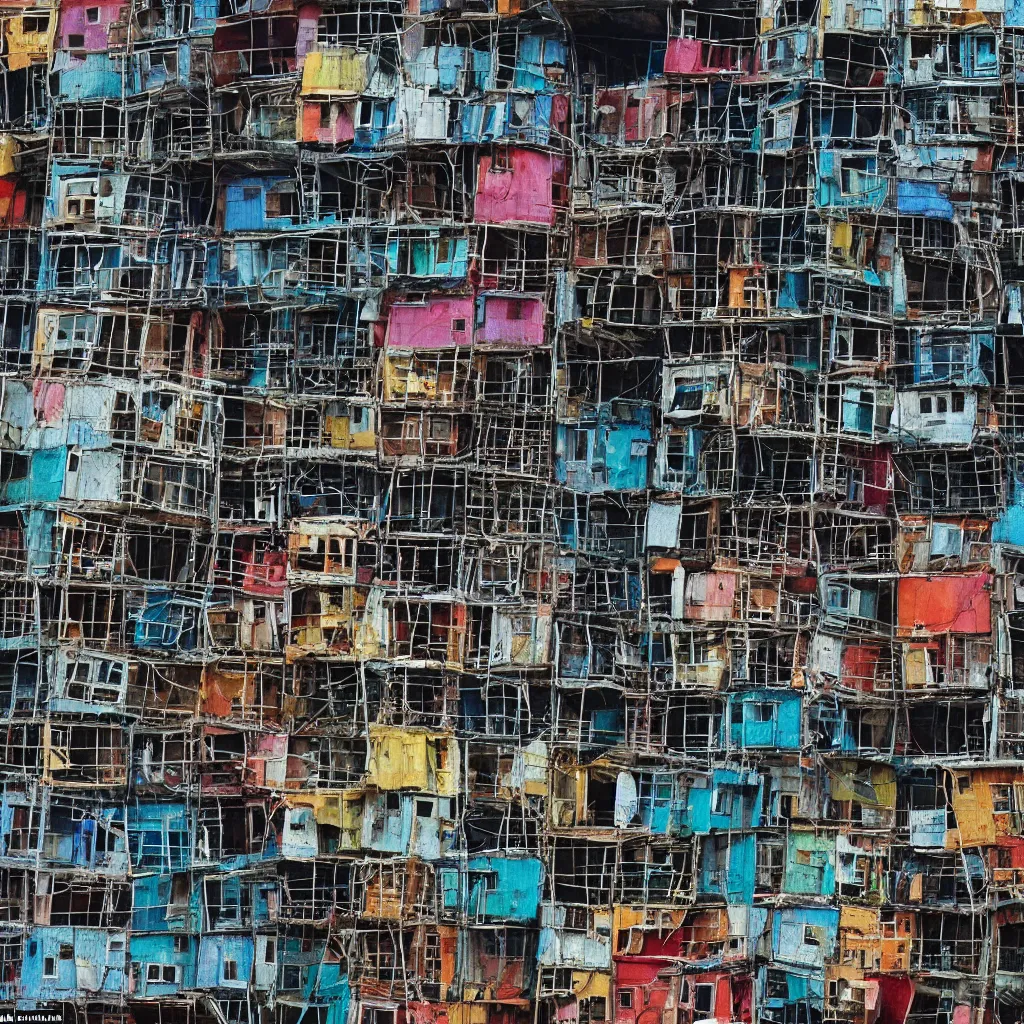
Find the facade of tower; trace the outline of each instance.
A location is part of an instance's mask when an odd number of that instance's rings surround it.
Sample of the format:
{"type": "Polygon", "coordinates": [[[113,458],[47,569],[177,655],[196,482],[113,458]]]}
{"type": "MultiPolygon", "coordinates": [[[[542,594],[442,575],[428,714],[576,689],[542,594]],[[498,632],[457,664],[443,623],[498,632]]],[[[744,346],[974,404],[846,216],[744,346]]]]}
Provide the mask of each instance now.
{"type": "Polygon", "coordinates": [[[1024,976],[1024,0],[0,0],[0,1021],[4,1024],[1023,1024],[1024,976]]]}

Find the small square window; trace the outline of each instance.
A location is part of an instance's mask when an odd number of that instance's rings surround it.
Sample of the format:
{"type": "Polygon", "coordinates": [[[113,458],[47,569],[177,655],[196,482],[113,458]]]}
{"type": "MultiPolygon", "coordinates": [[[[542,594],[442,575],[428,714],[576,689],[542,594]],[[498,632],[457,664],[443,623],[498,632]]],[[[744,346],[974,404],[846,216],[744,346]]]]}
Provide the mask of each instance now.
{"type": "Polygon", "coordinates": [[[431,818],[433,815],[433,805],[431,801],[421,800],[416,800],[416,816],[419,818],[431,818]]]}
{"type": "Polygon", "coordinates": [[[626,1009],[632,1008],[633,1004],[633,994],[632,990],[621,990],[619,993],[619,1007],[626,1009]]]}
{"type": "Polygon", "coordinates": [[[67,44],[70,49],[79,49],[85,46],[85,37],[81,34],[69,34],[67,38],[67,44]]]}
{"type": "Polygon", "coordinates": [[[728,815],[732,813],[733,793],[731,789],[721,785],[714,790],[713,799],[712,813],[719,815],[728,815]]]}
{"type": "Polygon", "coordinates": [[[294,220],[300,215],[299,194],[292,188],[266,192],[265,210],[267,217],[287,217],[294,220]]]}
{"type": "Polygon", "coordinates": [[[993,812],[998,814],[1009,813],[1013,810],[1013,790],[1012,786],[1006,785],[998,785],[994,784],[989,787],[992,800],[992,808],[993,812]]]}
{"type": "Polygon", "coordinates": [[[225,959],[223,963],[223,979],[226,981],[234,981],[238,980],[238,971],[237,962],[232,959],[225,959]]]}
{"type": "Polygon", "coordinates": [[[965,412],[965,396],[962,392],[952,393],[951,400],[951,407],[953,412],[965,412]]]}
{"type": "Polygon", "coordinates": [[[86,8],[86,19],[89,24],[98,24],[100,20],[100,9],[97,7],[86,8]]]}
{"type": "Polygon", "coordinates": [[[57,978],[57,962],[55,957],[51,956],[44,957],[43,976],[46,978],[57,978]]]}
{"type": "Polygon", "coordinates": [[[465,318],[452,318],[452,333],[454,334],[465,333],[467,322],[465,318]]]}
{"type": "Polygon", "coordinates": [[[921,395],[919,398],[919,409],[921,414],[930,414],[932,411],[932,401],[931,396],[921,395]]]}
{"type": "Polygon", "coordinates": [[[941,395],[936,397],[936,412],[939,414],[943,414],[947,412],[947,401],[946,397],[941,395]]]}
{"type": "Polygon", "coordinates": [[[176,935],[174,938],[174,947],[175,953],[188,953],[190,941],[188,935],[176,935]]]}

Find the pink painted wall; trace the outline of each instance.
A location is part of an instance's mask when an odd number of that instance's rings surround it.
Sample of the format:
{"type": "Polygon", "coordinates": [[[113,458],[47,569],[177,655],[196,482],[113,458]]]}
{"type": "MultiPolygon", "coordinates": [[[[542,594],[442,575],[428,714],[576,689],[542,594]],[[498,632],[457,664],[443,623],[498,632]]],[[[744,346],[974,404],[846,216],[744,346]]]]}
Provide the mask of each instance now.
{"type": "Polygon", "coordinates": [[[627,141],[641,142],[654,137],[658,131],[657,118],[668,104],[669,95],[668,90],[662,87],[654,87],[647,90],[648,94],[639,98],[638,102],[634,102],[635,92],[627,104],[625,111],[625,136],[627,141]]]}
{"type": "Polygon", "coordinates": [[[324,106],[330,106],[327,102],[305,101],[302,106],[302,141],[326,144],[339,144],[354,139],[354,124],[352,119],[353,103],[340,106],[332,128],[329,123],[325,128],[321,122],[321,112],[324,106]]]}
{"type": "Polygon", "coordinates": [[[299,7],[298,12],[298,24],[296,42],[296,48],[297,68],[301,70],[303,66],[305,55],[311,50],[315,48],[318,23],[322,10],[320,4],[306,4],[299,7]]]}
{"type": "Polygon", "coordinates": [[[469,344],[472,339],[474,316],[474,303],[472,298],[435,297],[422,304],[397,303],[391,307],[388,323],[387,343],[389,348],[441,348],[459,344],[469,344]],[[452,321],[458,319],[465,320],[465,334],[458,338],[453,338],[452,321]]]}
{"type": "Polygon", "coordinates": [[[69,36],[80,35],[84,37],[84,50],[100,52],[108,49],[108,25],[117,20],[123,6],[123,0],[64,0],[61,4],[60,25],[60,48],[70,49],[69,36]],[[93,8],[99,9],[98,21],[94,23],[88,21],[86,11],[93,8]]]}
{"type": "Polygon", "coordinates": [[[512,148],[509,153],[509,170],[492,170],[492,155],[481,156],[475,208],[475,219],[482,223],[526,222],[553,225],[555,218],[555,211],[552,201],[552,185],[555,172],[561,172],[562,160],[549,154],[512,148]]]}
{"type": "Polygon", "coordinates": [[[713,71],[739,70],[740,65],[740,54],[736,48],[724,45],[716,45],[700,40],[688,38],[674,38],[669,40],[665,58],[664,70],[668,74],[703,74],[713,71]]]}
{"type": "Polygon", "coordinates": [[[59,421],[64,408],[65,398],[65,385],[57,382],[44,381],[37,378],[33,383],[33,398],[36,421],[44,424],[55,423],[59,421]]]}
{"type": "Polygon", "coordinates": [[[545,307],[540,299],[520,299],[499,295],[484,297],[484,321],[476,333],[476,341],[481,343],[522,345],[526,346],[543,344],[544,338],[545,307]],[[518,319],[510,318],[510,312],[518,312],[518,319]]]}
{"type": "Polygon", "coordinates": [[[684,612],[685,617],[706,621],[728,621],[732,619],[737,577],[734,573],[722,573],[710,572],[705,574],[705,590],[703,603],[686,603],[684,612]]]}

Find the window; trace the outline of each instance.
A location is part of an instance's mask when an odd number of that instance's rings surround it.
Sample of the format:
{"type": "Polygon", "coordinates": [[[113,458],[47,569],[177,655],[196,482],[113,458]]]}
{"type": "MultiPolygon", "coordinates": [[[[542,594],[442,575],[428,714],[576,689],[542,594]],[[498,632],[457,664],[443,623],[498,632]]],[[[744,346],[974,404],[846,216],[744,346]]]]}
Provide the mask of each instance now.
{"type": "Polygon", "coordinates": [[[951,395],[951,407],[953,412],[965,412],[965,395],[961,392],[956,392],[951,395]]]}
{"type": "Polygon", "coordinates": [[[817,928],[806,924],[804,928],[803,942],[805,945],[820,946],[820,940],[817,928]]]}
{"type": "Polygon", "coordinates": [[[733,793],[732,789],[720,784],[714,791],[712,813],[718,815],[728,815],[732,813],[733,793]]]}
{"type": "Polygon", "coordinates": [[[100,9],[97,7],[86,8],[86,19],[89,24],[98,24],[100,20],[100,9]]]}
{"type": "Polygon", "coordinates": [[[1015,812],[1013,786],[1007,785],[991,784],[989,788],[991,796],[993,813],[1001,814],[1004,813],[1010,813],[1015,812]]]}
{"type": "Polygon", "coordinates": [[[22,20],[22,30],[24,34],[37,34],[47,32],[49,25],[49,18],[45,15],[25,15],[22,20]]]}
{"type": "Polygon", "coordinates": [[[585,430],[577,429],[574,432],[574,461],[586,461],[588,454],[589,431],[585,430]]]}
{"type": "Polygon", "coordinates": [[[416,816],[419,818],[431,818],[433,815],[433,805],[431,801],[423,800],[416,800],[416,816]]]}
{"type": "Polygon", "coordinates": [[[923,372],[933,379],[947,378],[962,371],[968,361],[970,349],[967,343],[961,342],[933,340],[930,347],[930,369],[929,365],[929,347],[926,341],[922,342],[921,362],[923,372]]]}
{"type": "Polygon", "coordinates": [[[758,702],[750,702],[745,705],[749,708],[748,721],[766,723],[774,720],[776,706],[774,703],[758,702]]]}
{"type": "Polygon", "coordinates": [[[495,892],[498,888],[498,880],[496,872],[481,871],[470,871],[468,879],[469,886],[471,890],[479,886],[486,892],[495,892]]]}
{"type": "Polygon", "coordinates": [[[188,953],[190,942],[188,935],[176,935],[174,938],[174,949],[175,953],[188,953]]]}
{"type": "Polygon", "coordinates": [[[695,1012],[711,1013],[713,1009],[715,988],[714,984],[701,983],[694,986],[694,995],[693,1008],[695,1012]]]}
{"type": "Polygon", "coordinates": [[[68,39],[68,47],[71,49],[79,49],[85,46],[85,39],[83,34],[69,34],[68,39]]]}
{"type": "Polygon", "coordinates": [[[385,798],[385,807],[387,811],[396,811],[400,809],[400,795],[395,792],[387,792],[385,798]]]}
{"type": "Polygon", "coordinates": [[[945,414],[947,411],[947,397],[941,395],[936,397],[936,412],[939,414],[945,414]]]}
{"type": "Polygon", "coordinates": [[[286,217],[294,220],[298,218],[300,214],[299,194],[293,189],[283,188],[279,190],[267,191],[265,203],[265,212],[267,217],[286,217]]]}
{"type": "Polygon", "coordinates": [[[44,957],[43,976],[45,978],[57,978],[57,962],[55,957],[51,956],[44,957]]]}
{"type": "Polygon", "coordinates": [[[619,993],[619,1007],[626,1009],[632,1008],[633,1004],[633,994],[632,990],[621,990],[619,993]]]}
{"type": "Polygon", "coordinates": [[[225,959],[223,963],[223,981],[234,981],[238,980],[238,971],[237,962],[232,959],[225,959]]]}
{"type": "Polygon", "coordinates": [[[931,414],[932,410],[932,401],[931,396],[925,395],[921,395],[919,398],[919,409],[921,414],[931,414]]]}
{"type": "Polygon", "coordinates": [[[504,932],[498,931],[490,931],[485,933],[483,937],[484,956],[508,960],[524,960],[526,956],[526,931],[515,929],[511,929],[504,932]]]}
{"type": "Polygon", "coordinates": [[[177,966],[168,964],[150,963],[147,967],[146,977],[147,981],[152,983],[173,984],[177,983],[177,966]]]}
{"type": "Polygon", "coordinates": [[[464,334],[466,330],[466,326],[467,322],[465,318],[452,318],[452,325],[451,329],[453,334],[464,334]]]}
{"type": "Polygon", "coordinates": [[[847,485],[847,500],[859,502],[863,502],[864,497],[865,477],[865,469],[857,467],[849,470],[847,485]]]}
{"type": "Polygon", "coordinates": [[[264,955],[264,963],[268,964],[272,964],[276,963],[276,940],[272,938],[268,938],[266,944],[264,955]]]}

